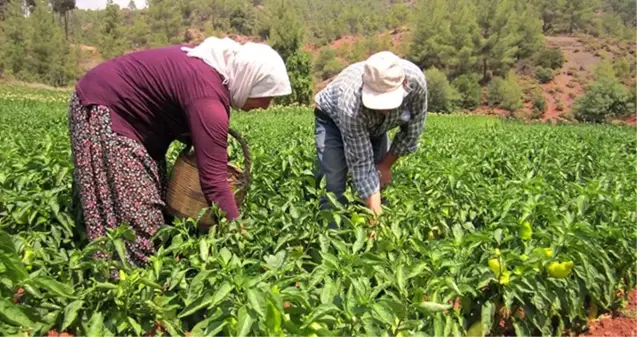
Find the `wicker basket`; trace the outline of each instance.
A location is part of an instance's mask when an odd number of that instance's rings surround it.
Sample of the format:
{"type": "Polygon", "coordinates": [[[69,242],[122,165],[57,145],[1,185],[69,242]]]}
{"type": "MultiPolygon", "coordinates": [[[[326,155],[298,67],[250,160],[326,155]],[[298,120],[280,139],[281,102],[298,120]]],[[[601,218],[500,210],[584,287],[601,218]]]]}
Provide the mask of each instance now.
{"type": "MultiPolygon", "coordinates": [[[[209,207],[201,188],[195,155],[191,145],[187,144],[186,148],[180,153],[176,161],[173,169],[168,187],[166,205],[167,212],[176,217],[191,217],[196,219],[201,210],[209,207]]],[[[230,129],[228,133],[240,143],[244,157],[244,170],[228,163],[228,181],[235,196],[235,200],[238,207],[243,203],[249,186],[250,180],[251,159],[248,146],[246,142],[237,131],[230,129]]],[[[199,220],[198,224],[202,229],[206,229],[216,223],[216,219],[207,211],[199,220]]]]}

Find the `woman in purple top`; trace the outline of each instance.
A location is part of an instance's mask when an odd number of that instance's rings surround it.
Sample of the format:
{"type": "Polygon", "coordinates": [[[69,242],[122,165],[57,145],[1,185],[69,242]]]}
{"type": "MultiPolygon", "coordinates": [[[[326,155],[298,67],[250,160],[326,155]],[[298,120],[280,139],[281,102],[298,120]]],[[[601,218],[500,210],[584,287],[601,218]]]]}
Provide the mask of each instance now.
{"type": "Polygon", "coordinates": [[[173,46],[131,53],[108,61],[89,71],[77,84],[69,108],[69,127],[74,165],[74,204],[80,206],[89,240],[104,236],[107,228],[114,228],[125,222],[136,232],[135,242],[126,242],[128,259],[134,266],[144,265],[155,251],[151,238],[164,222],[163,209],[165,205],[166,188],[165,155],[170,143],[189,132],[194,146],[202,190],[208,201],[217,204],[231,220],[239,215],[233,194],[227,180],[227,145],[230,107],[245,110],[268,107],[273,97],[291,94],[291,88],[284,62],[274,50],[265,44],[249,43],[241,45],[230,39],[209,38],[194,48],[173,46]]]}

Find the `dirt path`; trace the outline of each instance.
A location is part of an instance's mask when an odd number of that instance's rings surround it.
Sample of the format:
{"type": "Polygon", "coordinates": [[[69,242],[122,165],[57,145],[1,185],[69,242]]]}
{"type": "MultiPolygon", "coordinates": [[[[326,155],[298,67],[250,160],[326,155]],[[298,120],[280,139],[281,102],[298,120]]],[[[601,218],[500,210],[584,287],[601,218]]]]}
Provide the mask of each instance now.
{"type": "Polygon", "coordinates": [[[560,118],[563,114],[569,111],[576,97],[582,94],[585,84],[590,80],[595,67],[600,63],[601,59],[585,49],[585,45],[575,37],[569,36],[549,36],[545,38],[548,46],[554,48],[560,48],[565,58],[565,63],[551,82],[541,85],[547,104],[547,109],[541,119],[545,121],[555,121],[560,118]]]}

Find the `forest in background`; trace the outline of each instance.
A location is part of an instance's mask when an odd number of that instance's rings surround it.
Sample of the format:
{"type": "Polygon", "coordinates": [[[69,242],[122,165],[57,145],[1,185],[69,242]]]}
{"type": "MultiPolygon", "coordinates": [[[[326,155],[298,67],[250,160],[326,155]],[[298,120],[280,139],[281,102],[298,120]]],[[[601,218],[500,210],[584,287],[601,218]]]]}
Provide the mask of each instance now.
{"type": "MultiPolygon", "coordinates": [[[[633,0],[380,0],[337,1],[327,0],[147,0],[147,8],[137,9],[133,1],[124,9],[109,1],[104,10],[76,10],[74,0],[0,0],[0,73],[3,78],[61,86],[71,85],[87,70],[104,60],[136,50],[180,43],[196,43],[208,36],[232,36],[241,41],[255,40],[267,42],[280,52],[286,61],[295,92],[278,103],[308,103],[314,91],[350,63],[362,60],[373,52],[389,49],[419,65],[427,74],[431,87],[432,111],[448,112],[460,109],[473,110],[484,104],[512,112],[526,108],[537,118],[547,110],[546,94],[538,86],[552,81],[564,64],[565,58],[561,50],[547,45],[546,36],[581,35],[594,39],[610,39],[622,53],[609,58],[599,55],[604,61],[590,78],[591,82],[610,81],[603,86],[615,88],[611,93],[595,93],[611,100],[592,114],[604,114],[587,119],[593,121],[604,119],[606,114],[621,115],[634,108],[634,88],[632,80],[624,78],[635,71],[636,8],[633,0]],[[530,78],[534,83],[524,86],[530,78]]],[[[587,92],[594,86],[586,84],[587,92]]]]}

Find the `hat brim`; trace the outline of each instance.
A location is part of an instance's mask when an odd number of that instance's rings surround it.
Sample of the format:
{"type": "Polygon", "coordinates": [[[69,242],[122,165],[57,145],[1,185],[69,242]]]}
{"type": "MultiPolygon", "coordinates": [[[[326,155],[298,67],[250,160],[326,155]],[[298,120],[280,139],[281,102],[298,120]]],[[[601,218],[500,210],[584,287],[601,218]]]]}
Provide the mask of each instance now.
{"type": "Polygon", "coordinates": [[[401,86],[394,90],[389,92],[382,93],[374,91],[367,87],[368,86],[363,85],[362,92],[362,102],[365,107],[369,109],[376,110],[389,110],[398,108],[402,103],[406,92],[404,88],[401,86]]]}

